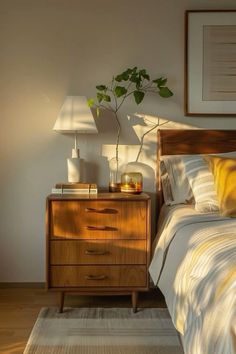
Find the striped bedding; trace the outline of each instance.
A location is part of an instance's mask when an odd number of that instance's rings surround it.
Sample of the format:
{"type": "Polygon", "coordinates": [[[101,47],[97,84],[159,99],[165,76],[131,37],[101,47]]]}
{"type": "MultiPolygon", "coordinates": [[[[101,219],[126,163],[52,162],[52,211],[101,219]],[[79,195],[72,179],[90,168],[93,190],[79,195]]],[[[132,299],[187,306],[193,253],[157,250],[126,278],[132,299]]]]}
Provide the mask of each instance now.
{"type": "Polygon", "coordinates": [[[178,205],[170,208],[158,236],[159,240],[155,247],[152,261],[149,270],[154,283],[158,285],[164,294],[174,324],[181,335],[185,354],[236,354],[236,219],[224,218],[216,214],[199,214],[192,206],[178,205]]]}

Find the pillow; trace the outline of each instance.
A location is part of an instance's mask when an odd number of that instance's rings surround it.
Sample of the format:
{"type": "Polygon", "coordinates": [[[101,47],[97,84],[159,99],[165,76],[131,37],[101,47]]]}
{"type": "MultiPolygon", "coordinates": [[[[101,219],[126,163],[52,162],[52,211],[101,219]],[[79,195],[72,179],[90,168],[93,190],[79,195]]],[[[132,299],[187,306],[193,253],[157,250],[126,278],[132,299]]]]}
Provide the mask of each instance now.
{"type": "MultiPolygon", "coordinates": [[[[195,198],[195,209],[200,212],[214,212],[219,211],[219,205],[214,184],[213,175],[203,157],[207,155],[163,155],[161,158],[160,170],[161,168],[161,178],[164,200],[166,205],[172,205],[184,203],[191,203],[195,198]],[[198,164],[199,164],[197,173],[193,171],[191,173],[190,165],[186,170],[186,163],[189,163],[192,159],[193,163],[196,159],[198,164]],[[204,182],[206,188],[201,187],[202,182],[204,182]],[[201,178],[205,175],[205,178],[201,178]]],[[[236,151],[233,152],[218,154],[220,156],[236,157],[236,151]]]]}
{"type": "Polygon", "coordinates": [[[182,155],[166,155],[161,157],[160,169],[164,200],[166,205],[172,205],[190,202],[193,198],[193,194],[184,169],[184,165],[182,159],[182,155]]]}
{"type": "Polygon", "coordinates": [[[170,180],[164,161],[161,161],[160,164],[160,168],[161,180],[163,195],[164,201],[166,205],[171,205],[174,200],[171,187],[170,180]]]}
{"type": "Polygon", "coordinates": [[[210,171],[207,163],[201,155],[194,155],[182,158],[185,169],[186,174],[194,196],[195,202],[195,209],[202,213],[215,212],[219,212],[219,205],[214,183],[212,172],[210,171]]]}
{"type": "Polygon", "coordinates": [[[236,217],[236,159],[229,158],[217,156],[207,156],[205,158],[211,168],[213,173],[217,196],[219,201],[220,210],[221,214],[225,216],[236,217]]]}
{"type": "MultiPolygon", "coordinates": [[[[195,209],[200,212],[204,213],[215,212],[219,212],[219,203],[217,195],[215,186],[214,179],[212,172],[209,168],[208,163],[204,160],[204,156],[208,155],[189,155],[187,156],[183,156],[182,160],[185,167],[185,171],[194,196],[195,202],[195,209]]],[[[236,153],[234,150],[233,152],[218,154],[218,156],[227,157],[236,157],[236,153]]],[[[215,156],[214,154],[209,156],[215,156]]]]}

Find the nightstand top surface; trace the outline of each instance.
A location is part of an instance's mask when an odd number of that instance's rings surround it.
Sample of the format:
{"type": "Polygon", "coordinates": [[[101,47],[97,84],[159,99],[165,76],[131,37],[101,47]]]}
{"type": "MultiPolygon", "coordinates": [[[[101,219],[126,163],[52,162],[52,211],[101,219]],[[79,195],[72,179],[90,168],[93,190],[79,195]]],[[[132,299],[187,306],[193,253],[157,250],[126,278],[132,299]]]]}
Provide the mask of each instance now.
{"type": "Polygon", "coordinates": [[[150,198],[149,194],[144,193],[138,194],[118,193],[99,193],[97,194],[51,194],[47,197],[49,201],[50,200],[125,200],[123,201],[132,200],[136,200],[134,201],[143,200],[149,200],[150,198]]]}

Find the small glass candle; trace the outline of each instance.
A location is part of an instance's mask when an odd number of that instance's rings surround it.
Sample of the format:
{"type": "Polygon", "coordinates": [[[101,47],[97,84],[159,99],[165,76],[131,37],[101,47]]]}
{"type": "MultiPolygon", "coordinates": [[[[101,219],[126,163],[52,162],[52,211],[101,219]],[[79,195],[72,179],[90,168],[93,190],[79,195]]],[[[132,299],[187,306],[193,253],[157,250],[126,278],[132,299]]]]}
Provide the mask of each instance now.
{"type": "Polygon", "coordinates": [[[138,194],[142,192],[143,182],[143,178],[141,173],[137,172],[126,172],[121,175],[121,192],[125,192],[129,193],[138,194]]]}

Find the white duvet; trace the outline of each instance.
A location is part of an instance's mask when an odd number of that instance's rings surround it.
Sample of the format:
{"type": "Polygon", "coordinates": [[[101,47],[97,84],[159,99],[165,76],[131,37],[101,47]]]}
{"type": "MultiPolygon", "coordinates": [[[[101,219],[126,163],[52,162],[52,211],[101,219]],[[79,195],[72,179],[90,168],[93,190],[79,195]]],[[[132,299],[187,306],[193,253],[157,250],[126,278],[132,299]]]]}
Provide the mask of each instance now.
{"type": "Polygon", "coordinates": [[[174,325],[181,334],[184,348],[186,354],[236,354],[236,219],[224,218],[216,214],[198,214],[192,206],[179,205],[170,209],[163,224],[149,270],[154,283],[159,286],[164,294],[174,325]]]}

